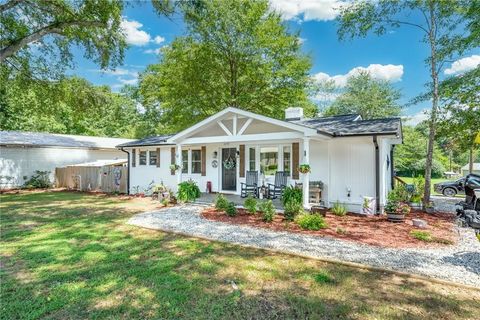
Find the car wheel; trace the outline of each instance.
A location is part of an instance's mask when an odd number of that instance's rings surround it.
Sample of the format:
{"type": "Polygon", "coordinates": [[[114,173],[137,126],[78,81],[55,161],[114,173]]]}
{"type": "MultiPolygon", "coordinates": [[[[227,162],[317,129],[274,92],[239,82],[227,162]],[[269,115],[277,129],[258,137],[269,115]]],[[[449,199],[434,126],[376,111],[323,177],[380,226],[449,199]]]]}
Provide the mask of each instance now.
{"type": "Polygon", "coordinates": [[[443,193],[444,196],[450,197],[454,197],[457,193],[457,191],[453,188],[445,188],[442,193],[443,193]]]}

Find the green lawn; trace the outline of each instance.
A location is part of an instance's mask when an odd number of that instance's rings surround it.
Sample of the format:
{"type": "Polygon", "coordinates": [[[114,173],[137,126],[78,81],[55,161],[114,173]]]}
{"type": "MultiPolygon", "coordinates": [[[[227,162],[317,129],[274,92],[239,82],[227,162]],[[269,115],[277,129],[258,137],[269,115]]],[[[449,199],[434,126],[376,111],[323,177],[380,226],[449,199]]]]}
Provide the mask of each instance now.
{"type": "Polygon", "coordinates": [[[480,291],[415,280],[382,272],[376,272],[231,245],[206,241],[129,226],[124,223],[133,214],[142,210],[142,202],[130,200],[66,192],[48,192],[0,196],[1,228],[1,312],[0,319],[79,319],[83,318],[108,319],[260,319],[294,318],[353,319],[449,319],[476,318],[480,312],[480,291]]]}

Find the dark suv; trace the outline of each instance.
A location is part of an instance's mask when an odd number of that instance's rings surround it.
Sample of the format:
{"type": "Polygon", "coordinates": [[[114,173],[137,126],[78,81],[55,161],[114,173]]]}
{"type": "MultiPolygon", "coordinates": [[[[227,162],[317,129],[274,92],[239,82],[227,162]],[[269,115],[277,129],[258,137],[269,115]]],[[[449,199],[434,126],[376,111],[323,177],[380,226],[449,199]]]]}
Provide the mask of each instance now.
{"type": "Polygon", "coordinates": [[[445,196],[453,197],[457,194],[463,194],[465,193],[464,184],[465,182],[465,178],[462,178],[455,181],[447,181],[435,184],[434,185],[434,189],[437,193],[441,193],[445,196]]]}

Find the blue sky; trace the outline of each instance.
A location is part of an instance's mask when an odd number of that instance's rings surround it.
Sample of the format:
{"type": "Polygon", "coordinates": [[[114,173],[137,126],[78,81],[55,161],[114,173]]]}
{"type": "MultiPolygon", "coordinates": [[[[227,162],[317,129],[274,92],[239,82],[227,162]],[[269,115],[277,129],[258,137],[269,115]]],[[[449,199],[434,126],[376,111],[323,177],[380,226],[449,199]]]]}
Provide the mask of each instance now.
{"type": "MultiPolygon", "coordinates": [[[[312,57],[313,66],[311,70],[312,76],[319,80],[332,79],[341,87],[349,76],[362,69],[368,70],[374,77],[392,82],[403,93],[402,102],[406,102],[423,91],[424,85],[429,79],[429,73],[424,61],[428,54],[428,48],[420,42],[422,34],[416,28],[406,27],[390,30],[384,35],[380,37],[373,35],[363,38],[340,42],[337,36],[337,27],[334,21],[336,14],[334,8],[339,5],[339,0],[270,0],[273,8],[280,12],[291,31],[299,31],[303,42],[302,50],[312,57]]],[[[123,27],[130,45],[125,55],[124,64],[111,71],[101,72],[96,65],[82,58],[80,52],[76,55],[77,67],[71,72],[89,80],[98,85],[109,85],[116,91],[124,84],[136,84],[139,73],[148,65],[158,61],[158,49],[168,44],[176,37],[184,34],[185,27],[180,16],[174,16],[169,19],[156,15],[148,3],[138,6],[125,8],[123,27]]],[[[474,67],[480,63],[480,50],[476,49],[454,62],[446,65],[446,71],[442,71],[442,76],[456,74],[474,67]]],[[[403,114],[414,117],[411,121],[415,122],[423,118],[423,110],[428,107],[428,102],[405,109],[403,114]]]]}

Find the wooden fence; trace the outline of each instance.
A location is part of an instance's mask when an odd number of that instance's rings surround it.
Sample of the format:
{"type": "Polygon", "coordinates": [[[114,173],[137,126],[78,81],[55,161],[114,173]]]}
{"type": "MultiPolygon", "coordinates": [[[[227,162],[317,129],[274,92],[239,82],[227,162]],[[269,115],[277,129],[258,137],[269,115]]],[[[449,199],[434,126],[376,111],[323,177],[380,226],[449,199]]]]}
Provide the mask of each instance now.
{"type": "Polygon", "coordinates": [[[56,168],[55,171],[55,183],[57,187],[83,191],[100,191],[108,193],[118,192],[123,193],[127,193],[127,168],[119,166],[104,166],[100,167],[82,166],[66,166],[68,167],[56,168]]]}

